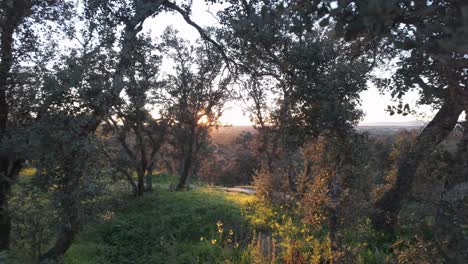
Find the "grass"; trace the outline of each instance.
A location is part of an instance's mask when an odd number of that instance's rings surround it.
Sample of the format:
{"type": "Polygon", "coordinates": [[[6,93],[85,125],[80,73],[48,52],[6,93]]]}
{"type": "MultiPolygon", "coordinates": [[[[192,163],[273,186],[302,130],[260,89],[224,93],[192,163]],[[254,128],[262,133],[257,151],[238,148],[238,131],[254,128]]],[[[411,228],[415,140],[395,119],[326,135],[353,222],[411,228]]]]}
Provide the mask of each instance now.
{"type": "Polygon", "coordinates": [[[21,170],[19,175],[23,177],[31,177],[35,175],[36,173],[36,168],[32,167],[26,167],[21,170]]]}
{"type": "Polygon", "coordinates": [[[125,208],[115,212],[110,211],[102,213],[102,222],[88,226],[82,231],[74,244],[65,255],[65,263],[178,263],[220,263],[227,259],[240,259],[242,245],[246,244],[249,229],[247,221],[243,215],[243,205],[251,201],[254,197],[237,193],[227,193],[207,187],[201,187],[190,191],[180,192],[170,192],[166,190],[159,189],[152,193],[140,198],[131,200],[125,208]]]}
{"type": "MultiPolygon", "coordinates": [[[[88,209],[83,216],[89,216],[82,231],[64,257],[64,263],[74,264],[99,263],[240,263],[298,263],[300,258],[308,263],[327,263],[331,258],[330,243],[325,227],[312,226],[303,222],[294,204],[287,203],[283,204],[270,203],[246,194],[234,192],[225,192],[221,188],[204,186],[197,183],[189,191],[175,192],[167,191],[176,183],[177,177],[164,174],[154,175],[155,191],[138,198],[131,198],[125,188],[112,188],[97,200],[87,204],[88,209]]],[[[40,254],[34,251],[37,246],[34,239],[38,234],[47,240],[40,241],[42,249],[49,247],[54,237],[54,210],[47,195],[36,190],[26,188],[30,177],[20,177],[27,180],[15,186],[16,199],[12,199],[12,205],[16,208],[14,216],[27,221],[15,222],[15,250],[9,255],[9,263],[34,263],[33,259],[40,254]]],[[[391,258],[390,246],[388,240],[373,232],[370,223],[366,222],[345,233],[345,244],[353,250],[360,263],[384,263],[391,258]]],[[[35,174],[33,170],[29,169],[22,172],[23,176],[35,174]]]]}

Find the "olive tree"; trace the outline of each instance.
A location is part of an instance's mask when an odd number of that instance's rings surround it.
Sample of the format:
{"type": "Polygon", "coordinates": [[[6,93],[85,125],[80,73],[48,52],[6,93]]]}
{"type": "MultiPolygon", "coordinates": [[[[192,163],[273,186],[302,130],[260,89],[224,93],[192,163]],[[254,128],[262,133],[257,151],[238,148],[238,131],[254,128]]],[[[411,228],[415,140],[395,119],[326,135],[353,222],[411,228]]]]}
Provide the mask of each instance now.
{"type": "Polygon", "coordinates": [[[229,97],[228,83],[230,75],[226,75],[223,57],[210,44],[202,43],[194,46],[177,37],[175,32],[169,29],[165,32],[164,41],[168,54],[175,64],[174,73],[169,75],[166,81],[166,90],[169,104],[168,109],[169,118],[173,120],[172,133],[175,143],[175,149],[181,159],[180,179],[175,189],[179,190],[184,188],[189,177],[196,169],[196,163],[200,160],[199,153],[209,142],[209,133],[211,129],[219,125],[219,121],[224,109],[224,105],[229,97]]]}
{"type": "Polygon", "coordinates": [[[0,251],[8,249],[9,243],[11,223],[8,211],[8,203],[9,195],[12,185],[17,181],[17,177],[27,157],[24,152],[26,140],[19,137],[20,131],[30,124],[35,117],[30,114],[34,112],[32,101],[36,98],[37,90],[32,89],[39,80],[42,72],[46,70],[45,65],[54,57],[55,41],[40,39],[48,32],[54,32],[60,24],[68,15],[71,5],[60,1],[11,0],[13,1],[1,1],[0,6],[0,140],[1,144],[0,151],[0,251]]]}
{"type": "MultiPolygon", "coordinates": [[[[261,80],[255,84],[251,81],[248,86],[257,119],[261,123],[266,121],[264,127],[270,131],[274,128],[273,133],[268,135],[270,141],[279,141],[279,159],[287,162],[278,164],[279,169],[285,169],[290,191],[296,192],[297,175],[294,175],[293,153],[308,142],[317,140],[322,137],[326,137],[335,150],[336,157],[328,160],[328,166],[333,168],[331,176],[326,179],[328,190],[327,194],[332,202],[329,206],[329,228],[334,261],[340,262],[341,240],[339,233],[340,213],[340,203],[345,182],[352,176],[354,146],[353,142],[355,137],[353,127],[361,117],[359,107],[359,93],[367,88],[366,83],[374,62],[373,49],[360,53],[354,52],[366,46],[367,42],[358,42],[349,45],[338,38],[330,26],[324,29],[317,26],[321,16],[317,13],[307,13],[303,2],[271,1],[243,1],[241,5],[233,5],[222,13],[222,22],[227,28],[224,34],[226,43],[231,43],[231,53],[238,59],[243,71],[253,80],[261,80]],[[273,97],[276,104],[265,112],[266,101],[273,97]]],[[[305,163],[304,172],[310,167],[305,163]]]]}
{"type": "Polygon", "coordinates": [[[146,191],[152,191],[152,172],[155,167],[157,154],[164,142],[167,133],[169,122],[165,116],[164,109],[160,111],[160,117],[152,117],[150,108],[160,101],[161,93],[161,84],[157,81],[161,57],[157,55],[158,49],[149,37],[142,37],[138,38],[133,52],[132,65],[129,71],[131,73],[125,83],[124,94],[119,104],[113,106],[111,115],[104,120],[112,137],[109,146],[104,151],[118,170],[124,174],[132,187],[134,194],[140,196],[146,191]],[[135,171],[137,175],[137,181],[135,182],[133,175],[135,171]],[[115,149],[115,145],[121,146],[115,149]]]}

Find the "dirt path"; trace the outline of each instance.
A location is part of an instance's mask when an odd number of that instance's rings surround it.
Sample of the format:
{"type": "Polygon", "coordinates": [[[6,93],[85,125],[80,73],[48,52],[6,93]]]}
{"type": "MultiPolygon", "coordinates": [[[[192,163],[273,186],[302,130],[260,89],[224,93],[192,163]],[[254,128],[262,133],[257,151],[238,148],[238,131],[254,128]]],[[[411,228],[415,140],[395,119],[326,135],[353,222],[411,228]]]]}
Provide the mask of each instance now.
{"type": "Polygon", "coordinates": [[[248,187],[237,186],[233,187],[221,187],[220,189],[227,192],[235,192],[247,194],[251,195],[255,194],[255,189],[251,188],[253,187],[248,187]]]}

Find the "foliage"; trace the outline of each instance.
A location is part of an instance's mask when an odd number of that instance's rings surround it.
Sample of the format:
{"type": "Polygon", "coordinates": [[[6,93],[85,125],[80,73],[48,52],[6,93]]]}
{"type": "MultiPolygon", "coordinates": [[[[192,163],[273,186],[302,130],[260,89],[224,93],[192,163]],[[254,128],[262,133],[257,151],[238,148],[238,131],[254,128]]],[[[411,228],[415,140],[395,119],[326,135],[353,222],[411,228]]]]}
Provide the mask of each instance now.
{"type": "Polygon", "coordinates": [[[160,118],[151,116],[151,107],[162,97],[160,84],[157,80],[161,61],[161,57],[155,54],[156,46],[149,36],[139,36],[134,45],[132,64],[129,70],[129,80],[125,81],[124,95],[120,102],[112,107],[112,112],[104,120],[105,124],[101,131],[105,141],[101,148],[103,152],[115,167],[117,172],[123,174],[132,186],[134,195],[142,196],[143,192],[152,190],[151,174],[157,162],[156,157],[166,138],[169,122],[163,108],[159,112],[160,118]],[[137,181],[134,180],[132,173],[135,170],[137,174],[137,181]]]}
{"type": "MultiPolygon", "coordinates": [[[[254,177],[255,171],[259,169],[258,140],[257,141],[258,135],[243,131],[231,141],[223,144],[221,144],[212,138],[213,144],[212,150],[208,156],[201,162],[201,166],[197,176],[201,179],[212,184],[227,186],[232,186],[242,184],[251,184],[254,177]]],[[[220,129],[228,130],[233,127],[225,127],[220,129]]],[[[212,134],[218,132],[213,130],[212,134]]]]}
{"type": "MultiPolygon", "coordinates": [[[[11,249],[8,260],[15,263],[31,263],[39,258],[39,256],[44,253],[53,241],[55,232],[50,228],[57,225],[58,219],[58,215],[56,210],[51,202],[49,194],[38,188],[22,180],[19,184],[14,187],[10,203],[16,210],[11,213],[13,227],[12,228],[12,242],[11,249]]],[[[29,177],[21,173],[19,177],[29,177]]]]}
{"type": "Polygon", "coordinates": [[[164,103],[167,109],[168,118],[174,121],[172,128],[172,137],[170,141],[179,160],[181,178],[176,188],[180,190],[184,188],[189,176],[196,174],[200,166],[199,156],[209,152],[210,142],[209,133],[211,129],[219,126],[219,120],[224,110],[224,106],[230,96],[228,86],[230,78],[225,73],[223,59],[219,53],[212,49],[212,45],[201,43],[194,46],[180,38],[174,30],[167,28],[163,35],[165,52],[174,63],[174,74],[169,74],[164,81],[166,86],[164,103]]]}
{"type": "Polygon", "coordinates": [[[0,6],[0,262],[11,245],[10,261],[52,263],[63,261],[63,254],[73,245],[65,260],[71,262],[163,262],[318,263],[443,262],[464,263],[467,256],[468,132],[468,116],[462,125],[459,138],[448,148],[447,140],[459,121],[461,113],[468,110],[467,39],[468,7],[465,1],[359,0],[337,1],[225,0],[218,15],[219,28],[201,28],[192,19],[192,1],[144,0],[96,1],[69,1],[3,0],[0,6]],[[368,135],[357,133],[355,127],[361,118],[360,93],[368,88],[369,81],[390,92],[397,105],[387,107],[388,113],[405,115],[412,111],[403,97],[411,91],[419,91],[417,103],[437,108],[437,115],[418,133],[402,132],[389,140],[369,139],[368,135]],[[235,96],[245,101],[258,134],[244,134],[229,146],[218,146],[211,141],[210,132],[219,125],[226,103],[235,96]],[[169,27],[157,43],[146,30],[149,20],[166,11],[177,13],[201,35],[196,44],[182,39],[169,27]],[[191,176],[216,184],[255,184],[256,198],[230,194],[204,187],[202,181],[191,185],[192,191],[173,193],[165,189],[184,189],[191,176]],[[154,169],[175,172],[181,177],[157,176],[158,192],[142,195],[152,189],[154,169]],[[120,175],[124,176],[138,198],[130,199],[120,175]],[[172,72],[162,72],[160,66],[167,62],[172,63],[172,72]],[[370,75],[376,67],[386,70],[386,74],[370,75]]]}

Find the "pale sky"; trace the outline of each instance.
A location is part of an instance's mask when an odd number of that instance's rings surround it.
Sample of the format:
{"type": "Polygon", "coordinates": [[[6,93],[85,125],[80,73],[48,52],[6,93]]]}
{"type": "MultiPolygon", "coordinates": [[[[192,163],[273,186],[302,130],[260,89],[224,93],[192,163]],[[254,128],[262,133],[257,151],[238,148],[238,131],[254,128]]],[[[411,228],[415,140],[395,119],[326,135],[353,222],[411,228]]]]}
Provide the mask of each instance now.
{"type": "MultiPolygon", "coordinates": [[[[390,116],[385,110],[389,104],[392,104],[390,95],[386,94],[384,95],[380,94],[376,87],[370,84],[369,89],[361,94],[362,109],[366,115],[361,124],[381,122],[405,122],[427,120],[432,116],[432,111],[428,108],[419,108],[415,110],[420,114],[404,116],[398,115],[390,116]]],[[[147,20],[144,25],[144,30],[151,31],[151,34],[156,37],[160,36],[163,31],[167,26],[171,26],[179,31],[181,37],[193,41],[199,38],[199,34],[194,28],[187,24],[178,13],[164,13],[147,20]]],[[[214,16],[216,12],[220,7],[219,6],[206,5],[205,1],[199,0],[194,0],[192,10],[192,20],[202,26],[215,26],[217,22],[214,16]]],[[[227,109],[221,119],[222,124],[237,125],[252,125],[249,119],[248,115],[243,115],[243,110],[245,107],[242,102],[228,102],[227,109]]],[[[418,95],[414,92],[408,94],[405,98],[405,103],[409,103],[411,107],[415,107],[415,103],[417,99],[418,95]]],[[[163,71],[171,68],[171,66],[163,66],[163,71]]]]}

